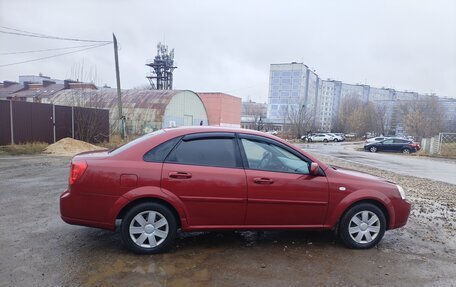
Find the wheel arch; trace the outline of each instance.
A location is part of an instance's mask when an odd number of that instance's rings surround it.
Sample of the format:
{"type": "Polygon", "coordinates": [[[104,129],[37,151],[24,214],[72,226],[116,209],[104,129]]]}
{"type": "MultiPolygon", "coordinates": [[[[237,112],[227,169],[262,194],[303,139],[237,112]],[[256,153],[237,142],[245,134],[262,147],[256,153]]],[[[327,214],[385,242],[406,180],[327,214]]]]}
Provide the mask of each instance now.
{"type": "Polygon", "coordinates": [[[112,208],[110,215],[112,222],[122,218],[131,207],[139,203],[146,202],[156,202],[162,204],[170,209],[173,213],[179,226],[185,229],[187,226],[187,212],[184,204],[179,197],[171,192],[156,186],[143,186],[131,190],[120,197],[119,203],[112,208]]]}
{"type": "Polygon", "coordinates": [[[142,203],[147,203],[151,202],[160,204],[165,206],[172,212],[175,217],[178,228],[182,227],[182,219],[177,210],[172,204],[165,200],[157,197],[149,196],[151,197],[144,197],[138,198],[132,201],[131,201],[122,208],[121,209],[118,213],[116,217],[116,219],[123,219],[123,218],[128,211],[135,206],[142,203]]]}
{"type": "Polygon", "coordinates": [[[386,231],[392,227],[392,223],[395,222],[395,212],[390,199],[383,193],[371,190],[358,190],[360,191],[354,192],[347,196],[340,202],[335,206],[332,212],[327,219],[325,225],[333,230],[337,230],[339,223],[348,210],[354,206],[358,204],[365,203],[370,203],[380,208],[380,210],[384,213],[386,221],[386,231]]]}
{"type": "Polygon", "coordinates": [[[367,199],[362,199],[358,201],[353,202],[353,203],[346,207],[340,216],[337,222],[337,226],[338,225],[340,221],[351,208],[355,206],[360,204],[367,203],[371,204],[379,208],[383,213],[385,217],[386,223],[386,230],[388,230],[391,223],[390,219],[390,215],[388,210],[386,206],[380,201],[375,199],[369,198],[367,199]]]}

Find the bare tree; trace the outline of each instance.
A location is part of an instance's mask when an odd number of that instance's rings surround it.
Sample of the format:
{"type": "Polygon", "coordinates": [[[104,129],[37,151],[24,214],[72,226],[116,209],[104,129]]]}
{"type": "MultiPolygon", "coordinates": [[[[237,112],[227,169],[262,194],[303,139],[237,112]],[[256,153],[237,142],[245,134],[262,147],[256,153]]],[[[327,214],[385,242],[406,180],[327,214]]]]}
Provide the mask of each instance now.
{"type": "Polygon", "coordinates": [[[309,110],[305,105],[288,105],[286,115],[292,131],[293,135],[297,137],[298,139],[308,131],[312,129],[312,116],[309,110]]]}
{"type": "Polygon", "coordinates": [[[388,116],[386,113],[387,106],[379,106],[371,102],[365,102],[356,95],[345,97],[342,101],[338,112],[333,123],[333,130],[335,131],[349,133],[355,133],[359,136],[365,136],[368,132],[381,133],[386,133],[385,131],[388,125],[388,116]]]}
{"type": "Polygon", "coordinates": [[[436,97],[428,97],[427,99],[420,101],[408,101],[401,104],[401,110],[403,114],[404,125],[408,134],[414,136],[419,139],[425,137],[430,137],[444,130],[444,119],[445,115],[441,106],[436,97]]]}
{"type": "Polygon", "coordinates": [[[108,135],[103,132],[105,130],[103,127],[109,119],[109,113],[107,119],[99,109],[106,109],[106,100],[102,92],[95,87],[101,83],[98,77],[97,71],[95,66],[86,67],[84,61],[83,61],[72,66],[71,71],[71,79],[76,79],[73,81],[69,81],[70,88],[63,101],[68,104],[74,107],[74,118],[75,138],[88,142],[92,142],[96,143],[101,141],[108,140],[111,133],[111,130],[108,135]]]}
{"type": "Polygon", "coordinates": [[[254,123],[255,127],[255,129],[260,130],[262,129],[263,121],[266,117],[266,106],[267,105],[250,101],[242,103],[242,116],[246,118],[247,118],[254,123]]]}
{"type": "Polygon", "coordinates": [[[374,105],[375,119],[375,123],[374,127],[376,132],[383,135],[388,135],[391,124],[391,116],[389,112],[388,107],[385,103],[375,103],[374,105]]]}

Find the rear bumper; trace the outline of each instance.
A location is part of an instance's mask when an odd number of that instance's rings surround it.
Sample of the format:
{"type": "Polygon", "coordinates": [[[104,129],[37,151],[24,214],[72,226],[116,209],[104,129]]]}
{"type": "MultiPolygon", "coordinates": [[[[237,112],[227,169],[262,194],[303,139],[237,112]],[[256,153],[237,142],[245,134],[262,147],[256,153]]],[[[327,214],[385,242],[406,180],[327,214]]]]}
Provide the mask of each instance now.
{"type": "Polygon", "coordinates": [[[129,201],[122,197],[116,196],[110,196],[95,194],[82,194],[68,190],[66,190],[60,197],[60,213],[63,221],[70,224],[77,225],[100,228],[104,229],[115,230],[115,221],[117,214],[114,209],[114,208],[119,201],[129,201]]]}

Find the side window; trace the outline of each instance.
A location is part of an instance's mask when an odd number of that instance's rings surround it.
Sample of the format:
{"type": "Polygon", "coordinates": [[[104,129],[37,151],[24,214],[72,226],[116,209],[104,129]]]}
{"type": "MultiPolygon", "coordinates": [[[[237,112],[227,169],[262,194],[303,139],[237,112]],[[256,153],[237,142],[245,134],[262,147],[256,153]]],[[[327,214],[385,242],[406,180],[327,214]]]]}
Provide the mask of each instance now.
{"type": "Polygon", "coordinates": [[[155,147],[149,151],[143,156],[143,160],[149,162],[163,162],[166,157],[173,148],[178,142],[180,140],[180,136],[167,141],[155,147]]]}
{"type": "Polygon", "coordinates": [[[393,140],[391,139],[390,140],[386,140],[382,142],[385,144],[392,144],[393,142],[393,140]]]}
{"type": "Polygon", "coordinates": [[[166,162],[173,163],[197,165],[221,167],[234,168],[241,166],[234,139],[215,138],[210,139],[198,139],[187,141],[181,141],[177,147],[173,150],[166,160],[166,162]]]}
{"type": "Polygon", "coordinates": [[[396,139],[395,138],[394,143],[407,143],[410,141],[400,139],[396,139]]]}
{"type": "Polygon", "coordinates": [[[305,161],[284,149],[278,146],[264,142],[254,141],[247,139],[242,139],[241,141],[245,152],[249,168],[254,169],[278,172],[283,172],[305,174],[309,174],[309,164],[305,161]]]}

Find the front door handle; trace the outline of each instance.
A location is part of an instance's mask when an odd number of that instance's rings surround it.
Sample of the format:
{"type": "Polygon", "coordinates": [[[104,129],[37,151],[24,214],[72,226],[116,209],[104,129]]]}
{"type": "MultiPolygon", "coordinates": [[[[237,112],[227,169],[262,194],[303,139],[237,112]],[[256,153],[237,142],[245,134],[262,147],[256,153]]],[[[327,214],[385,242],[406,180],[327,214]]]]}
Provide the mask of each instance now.
{"type": "Polygon", "coordinates": [[[169,175],[170,178],[181,179],[188,179],[192,177],[193,176],[189,173],[185,172],[170,172],[169,175]]]}
{"type": "Polygon", "coordinates": [[[274,181],[272,179],[266,178],[254,178],[254,183],[259,184],[272,184],[274,181]]]}

